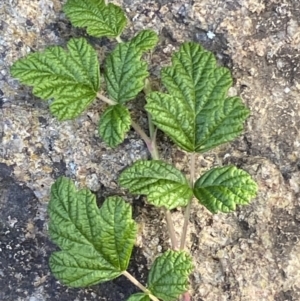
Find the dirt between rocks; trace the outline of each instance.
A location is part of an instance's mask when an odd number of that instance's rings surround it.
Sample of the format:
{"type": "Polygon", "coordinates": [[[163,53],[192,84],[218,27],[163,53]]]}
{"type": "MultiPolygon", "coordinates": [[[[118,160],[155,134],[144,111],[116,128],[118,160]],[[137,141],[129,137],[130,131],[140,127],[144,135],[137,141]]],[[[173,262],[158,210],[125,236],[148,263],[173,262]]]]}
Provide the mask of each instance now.
{"type": "MultiPolygon", "coordinates": [[[[170,55],[183,41],[195,41],[214,52],[220,64],[232,69],[234,85],[229,94],[240,95],[251,110],[243,135],[234,141],[197,158],[198,173],[216,165],[234,164],[250,173],[259,185],[258,197],[248,206],[241,207],[236,213],[212,215],[195,202],[192,209],[187,246],[194,258],[195,270],[191,277],[193,301],[300,301],[300,213],[299,190],[300,166],[299,102],[300,78],[299,62],[300,36],[300,2],[296,0],[225,0],[166,1],[116,0],[125,10],[130,21],[123,38],[131,38],[136,31],[149,27],[160,33],[160,41],[151,59],[152,80],[156,83],[160,68],[170,63],[170,55]]],[[[57,248],[49,241],[47,233],[47,216],[46,212],[50,186],[59,175],[71,176],[80,186],[86,186],[96,193],[100,204],[105,196],[124,193],[118,188],[116,180],[121,170],[136,160],[149,157],[144,144],[134,132],[130,132],[123,144],[115,150],[108,149],[97,136],[96,127],[103,105],[97,101],[77,120],[60,123],[49,114],[48,104],[32,96],[31,89],[23,86],[9,76],[9,67],[15,60],[31,51],[41,50],[50,45],[64,45],[71,36],[85,36],[98,52],[100,61],[115,45],[106,39],[97,39],[86,36],[85,31],[73,28],[60,10],[65,1],[53,0],[2,0],[0,4],[0,237],[0,300],[10,301],[79,300],[126,300],[136,289],[130,282],[121,277],[113,281],[85,289],[71,289],[61,285],[50,273],[48,265],[49,254],[57,248]]],[[[158,254],[168,248],[169,242],[162,212],[144,203],[144,198],[131,199],[135,217],[141,228],[130,266],[130,271],[145,284],[147,269],[158,254]]],[[[188,157],[172,145],[163,135],[159,135],[159,144],[162,157],[184,171],[188,172],[188,157]]],[[[138,121],[145,126],[145,115],[139,100],[132,103],[132,109],[138,121]]],[[[182,211],[176,210],[172,214],[179,234],[182,224],[182,211]]]]}

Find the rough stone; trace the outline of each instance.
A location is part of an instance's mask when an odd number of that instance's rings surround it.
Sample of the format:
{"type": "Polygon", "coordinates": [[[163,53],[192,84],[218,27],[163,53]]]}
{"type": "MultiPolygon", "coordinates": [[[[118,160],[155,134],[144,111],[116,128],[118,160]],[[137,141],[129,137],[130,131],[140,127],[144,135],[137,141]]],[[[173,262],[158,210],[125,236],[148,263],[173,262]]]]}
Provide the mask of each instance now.
{"type": "MultiPolygon", "coordinates": [[[[299,60],[300,38],[300,2],[296,0],[233,0],[157,1],[115,0],[116,4],[122,5],[130,21],[122,38],[129,39],[137,31],[144,28],[155,29],[160,35],[160,42],[149,60],[151,64],[151,78],[154,86],[160,87],[159,74],[161,67],[170,64],[170,54],[183,42],[190,40],[200,43],[207,49],[214,52],[220,64],[231,69],[234,79],[234,86],[229,93],[240,95],[251,111],[242,136],[231,143],[197,157],[197,169],[199,174],[213,166],[233,164],[248,171],[259,184],[259,195],[250,205],[239,208],[236,213],[212,215],[195,202],[192,207],[187,245],[194,259],[195,270],[191,277],[193,301],[229,300],[234,301],[300,301],[300,224],[299,188],[300,168],[299,99],[300,81],[299,60]]],[[[32,96],[31,89],[20,84],[10,76],[9,67],[14,61],[32,51],[38,51],[49,45],[64,45],[71,36],[85,35],[98,52],[100,63],[116,43],[107,39],[97,39],[86,36],[85,31],[73,28],[60,9],[65,1],[53,0],[3,0],[0,4],[0,285],[0,299],[9,301],[76,300],[124,300],[137,289],[122,277],[110,282],[85,289],[71,289],[61,285],[51,274],[47,263],[50,253],[57,248],[48,239],[46,209],[51,185],[59,175],[68,175],[81,187],[87,186],[97,194],[100,205],[105,196],[115,194],[124,195],[124,191],[119,189],[116,180],[121,170],[136,160],[149,155],[143,143],[134,132],[130,132],[123,144],[113,150],[106,147],[97,134],[97,123],[104,106],[98,100],[77,120],[60,123],[49,114],[48,103],[32,96]]],[[[170,247],[162,212],[146,204],[143,198],[127,198],[133,205],[135,219],[141,225],[130,268],[131,272],[145,284],[147,270],[156,255],[170,247]]],[[[176,148],[160,133],[158,139],[161,157],[188,174],[189,168],[189,156],[176,148]]],[[[139,99],[131,104],[134,117],[142,126],[146,126],[146,116],[142,108],[143,100],[139,99]]],[[[177,233],[181,234],[182,213],[179,209],[172,212],[177,233]]]]}

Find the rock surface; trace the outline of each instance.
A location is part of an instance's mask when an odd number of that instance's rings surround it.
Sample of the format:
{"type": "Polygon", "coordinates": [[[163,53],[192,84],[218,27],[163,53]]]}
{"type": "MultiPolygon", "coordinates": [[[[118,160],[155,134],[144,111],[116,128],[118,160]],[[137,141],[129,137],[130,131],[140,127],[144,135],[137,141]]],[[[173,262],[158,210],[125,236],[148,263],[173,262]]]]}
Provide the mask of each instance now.
{"type": "MultiPolygon", "coordinates": [[[[238,140],[196,158],[199,173],[215,165],[234,164],[250,173],[259,185],[259,195],[250,205],[241,207],[236,213],[212,215],[195,202],[192,208],[187,246],[194,258],[195,270],[191,278],[193,301],[253,301],[300,301],[300,207],[299,203],[300,153],[300,114],[299,101],[300,79],[300,2],[296,0],[231,0],[162,1],[116,0],[125,10],[129,20],[123,39],[129,38],[140,29],[149,28],[159,32],[161,39],[151,59],[151,72],[154,82],[158,82],[159,69],[170,62],[170,55],[182,42],[190,40],[201,43],[205,48],[214,52],[221,64],[231,69],[235,83],[229,93],[240,95],[251,111],[244,133],[238,140]]],[[[46,212],[50,186],[59,175],[68,175],[81,187],[87,186],[101,198],[114,194],[125,194],[118,188],[116,180],[121,170],[137,159],[149,157],[143,143],[134,132],[130,132],[124,143],[114,150],[108,149],[97,135],[97,122],[104,107],[98,100],[77,120],[60,123],[49,114],[48,104],[32,96],[31,90],[10,77],[9,67],[14,61],[30,52],[43,49],[49,45],[64,45],[71,36],[85,36],[98,52],[101,61],[114,44],[106,39],[97,39],[86,36],[85,31],[73,28],[60,9],[65,1],[53,0],[3,0],[0,4],[0,288],[0,300],[15,301],[74,300],[124,300],[137,289],[123,278],[86,289],[70,289],[62,285],[51,275],[48,265],[49,254],[57,248],[49,241],[47,233],[47,216],[46,212]]],[[[147,276],[147,270],[155,256],[169,247],[163,214],[158,210],[145,204],[143,199],[129,199],[134,208],[134,216],[141,229],[129,270],[144,283],[147,276]]],[[[162,157],[187,173],[189,160],[186,154],[173,147],[170,141],[159,135],[159,146],[162,157]]],[[[139,102],[133,102],[132,107],[136,120],[145,126],[146,117],[139,102]]],[[[179,234],[182,226],[182,211],[174,210],[173,215],[179,234]]]]}

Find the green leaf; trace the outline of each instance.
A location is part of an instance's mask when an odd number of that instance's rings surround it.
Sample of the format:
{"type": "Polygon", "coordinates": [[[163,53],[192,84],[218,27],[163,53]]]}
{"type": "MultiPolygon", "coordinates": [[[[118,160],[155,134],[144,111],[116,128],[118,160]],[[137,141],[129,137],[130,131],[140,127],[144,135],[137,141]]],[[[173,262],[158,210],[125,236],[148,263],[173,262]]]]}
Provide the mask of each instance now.
{"type": "Polygon", "coordinates": [[[50,266],[53,273],[57,278],[65,284],[74,287],[83,287],[110,280],[118,277],[121,273],[127,269],[136,235],[136,225],[131,216],[131,207],[119,197],[113,197],[107,198],[100,209],[96,206],[96,198],[91,192],[85,189],[77,191],[71,180],[61,177],[52,185],[51,192],[51,199],[49,203],[48,210],[50,218],[49,231],[52,241],[60,247],[61,251],[55,252],[50,256],[50,266]]]}
{"type": "Polygon", "coordinates": [[[172,250],[166,252],[155,260],[153,264],[149,273],[148,280],[148,287],[152,294],[164,301],[169,301],[176,300],[182,294],[188,290],[188,279],[189,275],[193,269],[192,261],[189,255],[183,251],[170,251],[172,250]]]}
{"type": "Polygon", "coordinates": [[[82,27],[86,28],[88,34],[92,36],[99,37],[105,36],[110,37],[116,37],[120,35],[125,27],[127,22],[126,17],[123,11],[120,7],[110,3],[106,5],[104,0],[68,0],[63,9],[66,15],[71,21],[72,24],[77,27],[82,27]]]}
{"type": "Polygon", "coordinates": [[[138,51],[143,52],[153,49],[156,45],[158,41],[158,36],[154,31],[150,30],[142,30],[129,42],[134,45],[138,51]]]}
{"type": "Polygon", "coordinates": [[[172,67],[167,67],[162,69],[162,81],[170,94],[154,92],[148,95],[146,109],[152,116],[152,120],[157,127],[163,131],[180,147],[189,152],[204,152],[233,139],[239,135],[243,129],[243,123],[249,114],[249,110],[243,105],[240,98],[236,97],[226,97],[228,90],[232,83],[231,75],[228,69],[216,66],[216,61],[212,53],[206,51],[199,45],[195,43],[183,43],[178,52],[173,55],[172,60],[172,67]]]}
{"type": "Polygon", "coordinates": [[[23,83],[34,87],[33,94],[43,99],[55,98],[50,107],[51,112],[60,120],[73,119],[83,112],[86,108],[95,98],[100,86],[100,81],[99,66],[96,52],[87,42],[84,38],[79,39],[72,39],[67,43],[68,52],[61,47],[56,46],[47,48],[46,51],[30,54],[14,63],[11,68],[11,74],[23,83]]]}
{"type": "Polygon", "coordinates": [[[118,44],[112,53],[108,56],[106,60],[104,77],[106,81],[107,89],[110,98],[121,104],[122,104],[136,97],[139,92],[144,88],[145,80],[149,75],[146,62],[142,61],[141,58],[144,51],[152,49],[156,44],[158,40],[156,33],[150,30],[145,30],[141,32],[129,42],[118,44]]]}
{"type": "Polygon", "coordinates": [[[171,165],[158,160],[153,160],[149,161],[138,161],[121,173],[119,180],[120,185],[128,189],[132,194],[142,194],[147,196],[148,202],[156,206],[161,207],[163,206],[168,209],[172,209],[181,206],[186,206],[193,195],[192,189],[190,188],[189,183],[185,176],[181,172],[171,165]]]}
{"type": "Polygon", "coordinates": [[[150,296],[144,293],[137,293],[135,294],[130,296],[128,300],[127,298],[127,301],[151,301],[150,297],[148,297],[150,296]]]}
{"type": "Polygon", "coordinates": [[[256,196],[257,190],[257,185],[248,173],[233,166],[226,166],[224,167],[219,167],[211,169],[203,175],[195,182],[194,189],[194,193],[200,203],[213,213],[217,213],[219,211],[227,213],[236,209],[236,205],[248,204],[252,198],[256,196]]]}
{"type": "Polygon", "coordinates": [[[99,122],[99,126],[98,128],[99,134],[108,146],[112,147],[112,148],[123,142],[124,136],[130,128],[131,120],[130,114],[128,110],[125,106],[117,104],[118,105],[109,106],[105,111],[101,117],[99,122]]]}
{"type": "Polygon", "coordinates": [[[106,62],[106,66],[104,75],[106,80],[107,90],[110,98],[121,104],[123,104],[128,101],[136,97],[139,92],[143,89],[145,80],[148,76],[147,65],[145,61],[141,61],[141,53],[133,44],[129,43],[122,43],[117,45],[113,52],[107,57],[106,62]]]}

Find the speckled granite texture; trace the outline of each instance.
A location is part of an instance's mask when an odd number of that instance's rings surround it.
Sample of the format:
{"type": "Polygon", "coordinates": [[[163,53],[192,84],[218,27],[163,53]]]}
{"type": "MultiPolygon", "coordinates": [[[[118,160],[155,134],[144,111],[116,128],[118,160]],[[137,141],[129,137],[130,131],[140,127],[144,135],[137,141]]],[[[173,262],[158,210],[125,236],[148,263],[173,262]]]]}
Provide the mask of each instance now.
{"type": "MultiPolygon", "coordinates": [[[[184,41],[193,40],[216,54],[220,64],[232,69],[235,83],[229,93],[240,95],[251,110],[251,115],[246,124],[244,133],[239,139],[216,150],[198,157],[197,166],[200,173],[212,166],[232,163],[250,172],[259,184],[259,196],[249,205],[229,215],[220,214],[213,216],[195,202],[192,210],[187,244],[194,258],[195,270],[191,278],[193,301],[300,301],[300,205],[299,201],[300,165],[300,119],[299,114],[300,84],[299,55],[300,43],[300,2],[296,0],[225,0],[166,1],[116,0],[126,11],[130,23],[122,38],[127,39],[140,29],[151,28],[160,33],[160,42],[151,59],[151,71],[153,82],[158,83],[159,69],[170,62],[170,54],[184,41]]],[[[147,158],[148,154],[144,144],[134,132],[130,132],[123,144],[114,150],[108,149],[97,135],[96,127],[103,105],[97,101],[77,120],[60,123],[49,114],[47,103],[32,96],[31,89],[21,85],[9,76],[9,66],[17,59],[32,51],[43,49],[48,45],[64,45],[71,36],[85,35],[98,52],[100,61],[115,43],[108,40],[87,37],[84,30],[74,29],[61,11],[63,0],[1,0],[0,6],[0,300],[14,301],[79,300],[95,300],[124,301],[136,288],[123,278],[87,289],[70,289],[63,286],[51,275],[47,263],[49,255],[55,248],[48,239],[46,210],[50,186],[59,175],[66,175],[74,179],[79,186],[87,186],[98,194],[100,204],[106,195],[125,193],[117,187],[116,179],[122,169],[139,158],[147,158]]],[[[147,275],[147,269],[157,254],[169,246],[164,219],[160,211],[144,203],[143,199],[128,199],[133,205],[135,218],[141,228],[131,265],[130,271],[143,282],[147,275]]],[[[159,145],[162,157],[184,171],[188,170],[188,156],[173,147],[163,135],[159,135],[159,145]]],[[[136,120],[144,126],[146,119],[141,100],[131,103],[136,120]]],[[[181,211],[174,211],[173,216],[179,234],[183,220],[181,211]]]]}

